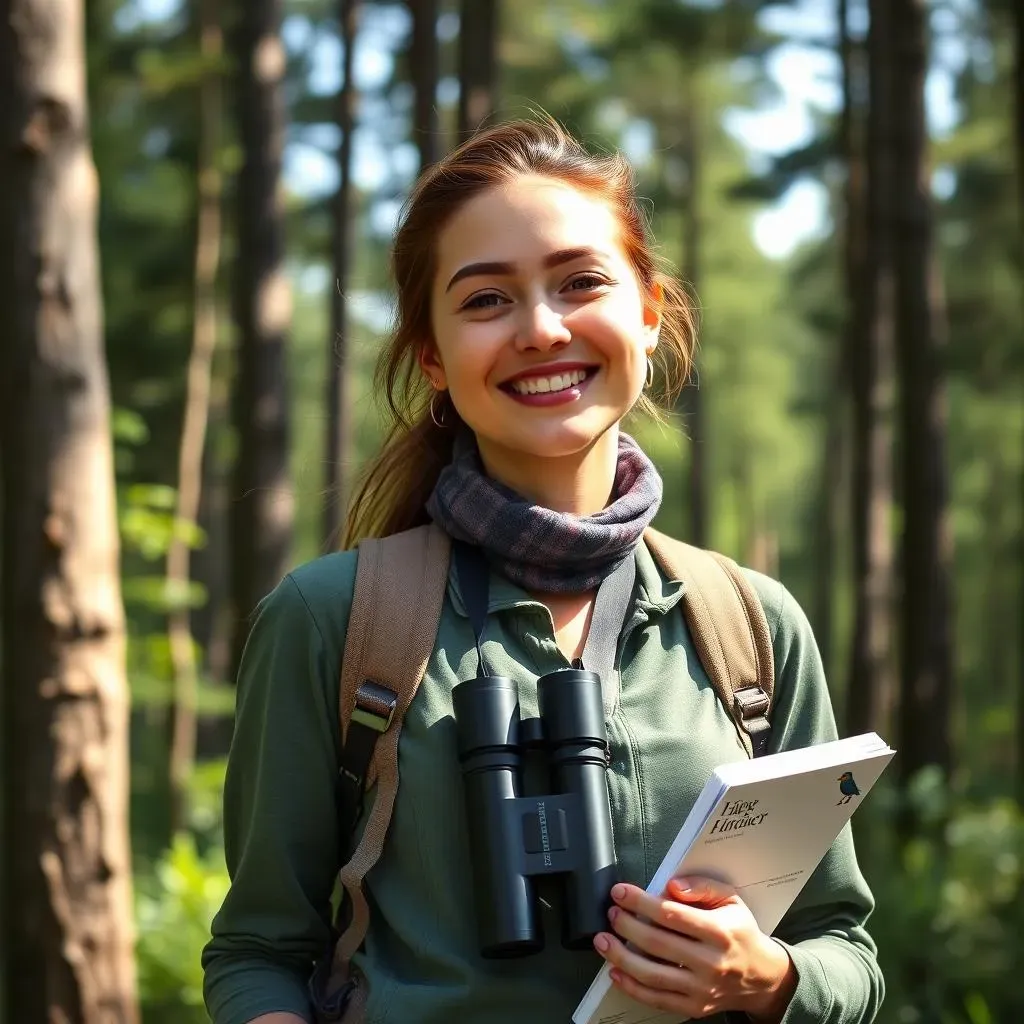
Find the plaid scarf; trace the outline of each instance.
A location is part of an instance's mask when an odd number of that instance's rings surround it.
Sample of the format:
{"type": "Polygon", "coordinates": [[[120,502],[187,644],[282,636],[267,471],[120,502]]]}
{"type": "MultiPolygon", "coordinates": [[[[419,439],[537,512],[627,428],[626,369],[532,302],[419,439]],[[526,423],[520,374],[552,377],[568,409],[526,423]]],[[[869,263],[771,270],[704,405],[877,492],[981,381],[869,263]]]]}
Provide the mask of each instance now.
{"type": "Polygon", "coordinates": [[[431,519],[452,537],[479,546],[497,570],[524,589],[539,592],[583,592],[593,589],[632,553],[659,508],[662,497],[662,481],[654,465],[631,437],[620,432],[613,499],[605,509],[589,517],[557,512],[534,503],[485,474],[473,434],[467,429],[456,439],[452,462],[443,469],[425,508],[431,519]]]}

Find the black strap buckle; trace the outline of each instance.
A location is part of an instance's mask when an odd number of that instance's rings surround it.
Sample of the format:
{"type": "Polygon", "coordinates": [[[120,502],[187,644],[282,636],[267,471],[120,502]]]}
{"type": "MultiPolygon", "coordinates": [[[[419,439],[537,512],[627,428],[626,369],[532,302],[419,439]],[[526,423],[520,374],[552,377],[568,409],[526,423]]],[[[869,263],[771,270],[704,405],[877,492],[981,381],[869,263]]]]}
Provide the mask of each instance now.
{"type": "Polygon", "coordinates": [[[350,838],[362,811],[364,790],[377,740],[392,724],[397,709],[398,693],[372,680],[364,680],[356,690],[355,702],[341,753],[337,792],[338,816],[342,848],[347,851],[350,838]]]}
{"type": "Polygon", "coordinates": [[[379,733],[385,732],[392,723],[397,705],[397,696],[392,690],[370,680],[366,680],[357,688],[351,722],[356,722],[379,733]]]}
{"type": "Polygon", "coordinates": [[[750,737],[753,757],[758,757],[767,752],[768,740],[771,733],[771,727],[767,716],[770,706],[770,696],[760,687],[755,685],[738,689],[734,693],[734,707],[738,724],[750,737]]]}
{"type": "Polygon", "coordinates": [[[765,717],[769,709],[770,699],[767,693],[760,686],[750,686],[739,689],[734,692],[734,702],[741,719],[745,722],[749,722],[754,719],[765,717]]]}

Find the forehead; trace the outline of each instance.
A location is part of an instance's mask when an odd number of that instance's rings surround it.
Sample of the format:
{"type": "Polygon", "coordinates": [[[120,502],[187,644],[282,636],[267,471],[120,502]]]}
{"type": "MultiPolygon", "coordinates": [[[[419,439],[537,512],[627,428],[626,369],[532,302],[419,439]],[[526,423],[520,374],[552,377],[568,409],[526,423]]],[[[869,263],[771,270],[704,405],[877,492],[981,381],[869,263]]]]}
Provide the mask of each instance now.
{"type": "Polygon", "coordinates": [[[484,192],[465,203],[443,229],[438,240],[438,271],[440,276],[472,261],[507,261],[525,264],[542,259],[547,253],[565,248],[590,247],[604,251],[613,256],[623,256],[617,219],[609,204],[600,198],[559,181],[541,177],[523,176],[484,192]]]}

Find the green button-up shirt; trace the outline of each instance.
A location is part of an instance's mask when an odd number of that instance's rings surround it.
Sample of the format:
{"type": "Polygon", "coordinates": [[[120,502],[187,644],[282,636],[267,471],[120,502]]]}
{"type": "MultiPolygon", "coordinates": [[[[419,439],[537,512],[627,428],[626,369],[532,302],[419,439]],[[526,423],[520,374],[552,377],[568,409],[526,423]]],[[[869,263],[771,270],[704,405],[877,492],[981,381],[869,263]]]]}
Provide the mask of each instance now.
{"type": "MultiPolygon", "coordinates": [[[[334,798],[340,743],[338,708],[340,672],[357,558],[347,552],[324,556],[291,573],[261,604],[241,666],[235,728],[224,793],[225,850],[232,883],[203,955],[206,1002],[214,1024],[244,1024],[263,1013],[286,1010],[312,1021],[306,983],[313,959],[323,956],[330,937],[331,897],[341,859],[334,798]]],[[[558,888],[548,879],[541,888],[551,906],[540,911],[547,941],[543,953],[517,960],[484,960],[478,951],[467,815],[456,749],[451,690],[477,671],[474,639],[453,566],[434,650],[423,681],[404,722],[399,753],[400,785],[384,853],[365,883],[372,913],[370,931],[354,963],[368,988],[367,1024],[565,1024],[602,962],[596,954],[561,948],[558,888]]],[[[617,858],[623,879],[646,886],[713,768],[745,756],[736,731],[698,659],[678,606],[683,584],[665,579],[645,546],[640,546],[633,608],[620,637],[620,677],[607,719],[612,758],[607,780],[617,858]]],[[[873,943],[863,927],[873,905],[846,828],[775,933],[791,953],[800,980],[784,1024],[862,1024],[873,1019],[884,990],[873,943]]],[[[770,750],[782,750],[834,739],[837,732],[818,652],[806,616],[780,583],[749,571],[772,630],[776,678],[770,750]]],[[[523,717],[537,715],[537,677],[569,665],[558,648],[548,608],[502,577],[492,573],[485,651],[489,671],[516,681],[523,717]]],[[[414,614],[412,609],[381,610],[381,614],[414,614]]]]}

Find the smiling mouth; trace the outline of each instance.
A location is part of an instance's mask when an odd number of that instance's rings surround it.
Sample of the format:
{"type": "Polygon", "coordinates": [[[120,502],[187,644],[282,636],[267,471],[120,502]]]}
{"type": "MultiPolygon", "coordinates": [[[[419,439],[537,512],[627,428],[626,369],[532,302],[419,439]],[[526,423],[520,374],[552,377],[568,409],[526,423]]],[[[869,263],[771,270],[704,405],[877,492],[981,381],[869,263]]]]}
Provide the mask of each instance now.
{"type": "Polygon", "coordinates": [[[577,387],[598,372],[596,367],[582,369],[575,369],[543,377],[536,377],[524,378],[501,385],[504,390],[523,396],[532,395],[557,393],[577,387]]]}

